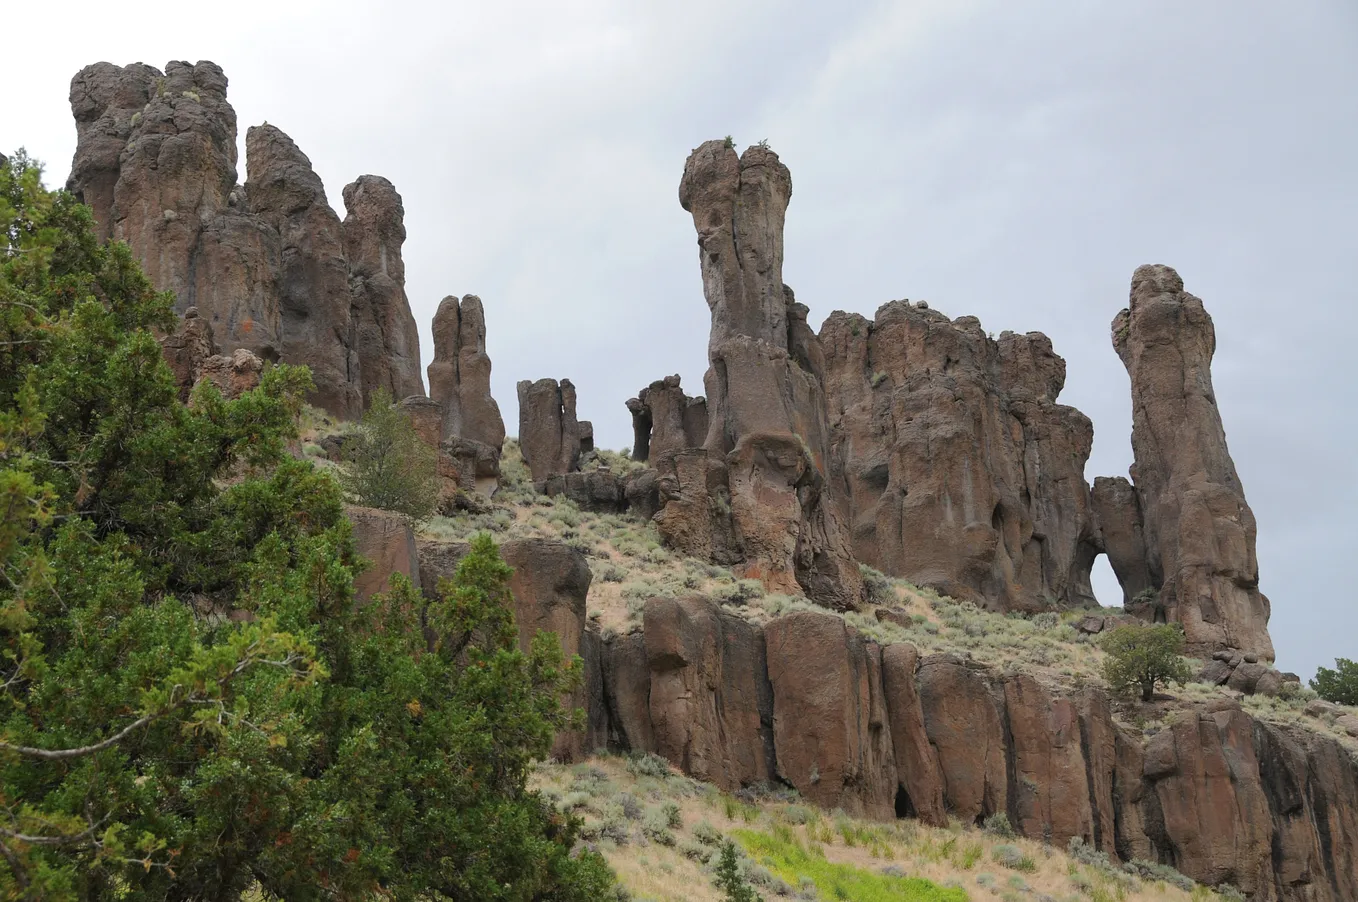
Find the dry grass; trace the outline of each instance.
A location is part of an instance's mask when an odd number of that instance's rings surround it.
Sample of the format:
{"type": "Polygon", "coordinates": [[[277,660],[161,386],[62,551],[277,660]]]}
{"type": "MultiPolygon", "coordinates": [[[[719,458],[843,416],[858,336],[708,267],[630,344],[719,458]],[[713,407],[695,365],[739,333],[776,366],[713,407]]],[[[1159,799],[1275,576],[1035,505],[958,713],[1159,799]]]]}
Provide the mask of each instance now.
{"type": "MultiPolygon", "coordinates": [[[[821,812],[785,790],[765,795],[743,791],[738,798],[673,772],[663,772],[652,758],[631,760],[609,755],[571,766],[548,763],[538,766],[532,782],[559,806],[584,819],[588,840],[606,857],[634,898],[664,902],[720,902],[722,896],[711,883],[716,837],[733,837],[749,847],[785,847],[866,873],[925,878],[941,887],[961,887],[970,899],[1148,902],[1152,900],[1214,900],[1221,897],[1201,887],[1186,891],[1160,879],[1138,878],[1086,851],[1079,861],[1066,852],[1029,840],[1001,836],[969,827],[931,828],[910,820],[881,824],[821,812]],[[665,805],[672,805],[676,817],[664,818],[665,805]]],[[[784,879],[777,877],[778,862],[757,852],[742,864],[749,880],[765,898],[836,899],[825,885],[814,888],[786,869],[784,879]]],[[[904,900],[918,898],[901,889],[875,898],[904,900]]]]}

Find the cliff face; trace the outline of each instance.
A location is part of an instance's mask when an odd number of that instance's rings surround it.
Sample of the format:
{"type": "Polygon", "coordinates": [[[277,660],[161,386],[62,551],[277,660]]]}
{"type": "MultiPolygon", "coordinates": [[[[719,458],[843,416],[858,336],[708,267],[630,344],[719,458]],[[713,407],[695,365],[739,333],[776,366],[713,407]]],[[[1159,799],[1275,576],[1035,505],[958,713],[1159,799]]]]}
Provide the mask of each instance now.
{"type": "Polygon", "coordinates": [[[337,417],[356,417],[374,387],[387,387],[397,399],[422,394],[418,341],[403,287],[400,244],[404,237],[400,197],[385,179],[366,175],[345,191],[352,224],[341,226],[307,157],[281,130],[264,124],[247,132],[247,183],[238,185],[235,112],[226,98],[227,78],[213,62],[170,62],[163,72],[142,64],[120,67],[104,62],[83,68],[71,81],[70,101],[79,139],[67,188],[92,207],[100,237],[126,240],[156,288],[173,292],[180,313],[196,307],[224,355],[243,348],[266,360],[311,366],[317,389],[311,400],[337,417]]]}
{"type": "Polygon", "coordinates": [[[850,528],[855,557],[879,569],[950,595],[1002,610],[1034,611],[1095,604],[1088,574],[1098,548],[1083,469],[1092,447],[1093,424],[1076,409],[1055,403],[1065,379],[1065,365],[1045,335],[1004,333],[997,342],[988,337],[974,316],[952,320],[929,308],[898,300],[880,308],[873,322],[855,314],[833,313],[821,329],[831,430],[829,494],[850,528]]]}
{"type": "Polygon", "coordinates": [[[1074,836],[1120,860],[1161,860],[1202,883],[1235,885],[1256,900],[1337,901],[1358,898],[1358,764],[1335,739],[1256,721],[1229,698],[1184,710],[1150,739],[1115,722],[1107,696],[1096,688],[1065,695],[1027,675],[999,672],[946,655],[921,658],[909,644],[877,645],[858,636],[833,614],[801,612],[781,616],[760,630],[697,598],[647,602],[642,634],[579,640],[586,657],[591,744],[660,753],[693,775],[731,789],[775,776],[817,804],[871,817],[912,816],[945,825],[949,814],[974,824],[999,811],[1025,836],[1065,847],[1074,836]]]}
{"type": "Polygon", "coordinates": [[[1157,265],[1138,267],[1133,277],[1129,307],[1120,312],[1112,324],[1113,343],[1130,376],[1132,393],[1135,506],[1123,491],[1103,516],[1106,527],[1127,535],[1142,534],[1142,542],[1124,541],[1108,552],[1126,590],[1144,581],[1159,592],[1155,609],[1143,612],[1146,616],[1182,623],[1191,649],[1201,652],[1233,647],[1272,660],[1275,654],[1267,629],[1271,605],[1259,589],[1255,520],[1226,444],[1225,433],[1212,384],[1210,366],[1215,349],[1214,325],[1201,300],[1183,290],[1183,282],[1172,268],[1157,265]]]}

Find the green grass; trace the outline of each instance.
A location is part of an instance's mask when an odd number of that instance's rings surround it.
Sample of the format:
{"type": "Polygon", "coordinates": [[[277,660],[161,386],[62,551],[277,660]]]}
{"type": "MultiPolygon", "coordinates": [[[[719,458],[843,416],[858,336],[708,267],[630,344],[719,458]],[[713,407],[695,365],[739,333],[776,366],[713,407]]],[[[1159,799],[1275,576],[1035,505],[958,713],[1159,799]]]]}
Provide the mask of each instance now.
{"type": "Polygon", "coordinates": [[[813,881],[821,898],[825,900],[853,900],[857,902],[968,902],[967,894],[960,888],[940,886],[923,878],[894,876],[828,861],[815,845],[810,851],[786,831],[776,835],[754,830],[737,830],[732,832],[750,857],[792,886],[798,886],[805,878],[813,881]]]}

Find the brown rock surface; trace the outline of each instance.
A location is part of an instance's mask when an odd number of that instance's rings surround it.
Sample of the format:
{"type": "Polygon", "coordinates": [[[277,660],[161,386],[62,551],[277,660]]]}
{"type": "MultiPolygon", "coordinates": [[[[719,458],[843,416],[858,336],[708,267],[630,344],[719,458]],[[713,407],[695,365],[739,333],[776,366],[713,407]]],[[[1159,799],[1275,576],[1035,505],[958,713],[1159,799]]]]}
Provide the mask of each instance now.
{"type": "Polygon", "coordinates": [[[855,314],[834,312],[821,328],[831,429],[830,492],[851,533],[855,557],[888,573],[994,609],[1032,611],[1094,604],[1089,572],[1098,547],[1083,470],[1092,445],[1092,424],[1079,411],[1055,402],[1065,380],[1065,364],[1042,333],[1006,334],[991,340],[974,316],[950,320],[939,311],[897,300],[879,309],[873,322],[855,314]]]}
{"type": "Polygon", "coordinates": [[[680,376],[674,375],[653,382],[626,403],[632,416],[634,433],[633,460],[645,461],[668,452],[676,452],[686,449],[703,447],[708,431],[708,419],[705,399],[688,397],[682,390],[680,376]]]}
{"type": "Polygon", "coordinates": [[[705,447],[711,462],[728,470],[729,515],[725,503],[704,511],[696,498],[686,499],[684,515],[656,520],[667,541],[689,554],[701,554],[713,532],[731,536],[741,571],[779,590],[800,591],[830,607],[857,608],[863,588],[837,519],[823,497],[827,443],[819,347],[805,324],[805,312],[782,282],[783,222],[791,191],[790,173],[767,147],[749,147],[741,157],[722,141],[707,141],[688,156],[679,192],[681,204],[692,216],[698,239],[704,291],[712,318],[705,383],[709,424],[705,447]],[[723,522],[705,528],[693,521],[705,513],[723,522]]]}
{"type": "Polygon", "coordinates": [[[945,803],[950,813],[968,823],[979,823],[992,814],[1008,811],[1007,746],[1000,703],[983,675],[950,656],[928,656],[921,663],[918,673],[918,687],[927,735],[935,750],[943,780],[945,803]]]}
{"type": "Polygon", "coordinates": [[[360,365],[353,348],[352,298],[340,219],[328,203],[324,187],[306,155],[279,129],[268,124],[249,128],[246,137],[248,179],[244,187],[250,211],[270,226],[280,238],[281,256],[276,285],[281,322],[281,358],[289,363],[309,366],[315,385],[312,402],[339,417],[354,418],[362,414],[362,399],[354,377],[360,365]]]}
{"type": "Polygon", "coordinates": [[[648,601],[644,610],[644,636],[650,676],[649,706],[656,751],[690,775],[728,790],[771,780],[774,775],[773,700],[766,667],[764,633],[741,618],[723,612],[718,605],[704,598],[658,598],[648,601]]]}
{"type": "Polygon", "coordinates": [[[580,452],[580,437],[576,409],[576,391],[570,380],[539,379],[535,382],[527,380],[520,381],[517,386],[519,406],[519,440],[521,452],[535,483],[542,484],[550,477],[578,471],[580,452]]]}
{"type": "Polygon", "coordinates": [[[919,661],[918,651],[909,643],[896,643],[882,648],[883,682],[895,760],[895,768],[899,784],[894,804],[897,816],[912,816],[935,826],[945,826],[948,822],[944,801],[942,776],[925,728],[923,712],[916,684],[916,672],[919,661]]]}
{"type": "Polygon", "coordinates": [[[1113,343],[1131,378],[1133,409],[1133,479],[1144,524],[1147,569],[1167,618],[1184,626],[1190,649],[1199,652],[1233,646],[1271,661],[1275,653],[1267,629],[1269,600],[1259,592],[1255,520],[1230,457],[1211,379],[1210,366],[1215,349],[1215,328],[1200,299],[1184,291],[1181,277],[1166,265],[1140,266],[1133,276],[1129,307],[1118,314],[1112,325],[1113,343]]]}
{"type": "Polygon", "coordinates": [[[444,407],[443,439],[456,437],[484,444],[499,451],[505,437],[505,427],[499,408],[490,391],[491,362],[486,350],[486,327],[484,310],[480,297],[468,294],[460,300],[452,296],[443,299],[433,319],[434,358],[428,368],[430,397],[444,407]]]}
{"type": "Polygon", "coordinates": [[[650,669],[643,633],[638,632],[611,637],[606,644],[603,672],[606,708],[609,716],[609,747],[640,752],[654,752],[657,747],[650,714],[650,669]]]}
{"type": "Polygon", "coordinates": [[[1122,477],[1095,477],[1091,492],[1091,502],[1102,548],[1105,552],[1123,590],[1123,607],[1131,608],[1135,599],[1152,584],[1146,561],[1146,551],[1140,506],[1136,493],[1130,482],[1122,477]]]}
{"type": "Polygon", "coordinates": [[[1015,777],[1011,806],[1015,813],[1015,826],[1024,836],[1049,838],[1057,848],[1066,848],[1072,837],[1078,836],[1088,843],[1094,843],[1094,816],[1078,713],[1075,703],[1067,698],[1055,697],[1032,676],[1016,675],[1005,680],[1004,691],[1015,777]]]}
{"type": "Polygon", "coordinates": [[[421,374],[418,331],[404,289],[404,267],[401,252],[406,236],[403,201],[390,181],[379,176],[365,174],[344,188],[343,199],[346,210],[342,230],[345,252],[349,263],[354,305],[352,315],[364,404],[375,390],[385,388],[395,400],[425,395],[421,374]]]}
{"type": "Polygon", "coordinates": [[[773,692],[773,727],[778,775],[810,800],[829,809],[840,808],[856,815],[885,819],[893,817],[898,778],[883,686],[880,647],[848,630],[842,619],[826,613],[797,612],[776,618],[765,627],[769,679],[773,692]]]}
{"type": "Polygon", "coordinates": [[[400,573],[409,578],[416,589],[422,586],[421,562],[413,531],[407,519],[400,515],[372,508],[348,507],[345,513],[351,522],[357,553],[371,563],[355,579],[355,601],[362,604],[377,594],[389,591],[391,587],[390,579],[393,573],[400,573]]]}
{"type": "Polygon", "coordinates": [[[181,402],[186,402],[201,373],[205,361],[217,353],[210,324],[199,316],[197,309],[190,307],[175,332],[161,338],[162,353],[174,376],[181,402]]]}
{"type": "Polygon", "coordinates": [[[264,364],[260,358],[246,349],[237,349],[229,355],[218,354],[203,360],[199,370],[199,379],[211,381],[227,400],[239,398],[243,393],[253,390],[259,385],[264,364]]]}

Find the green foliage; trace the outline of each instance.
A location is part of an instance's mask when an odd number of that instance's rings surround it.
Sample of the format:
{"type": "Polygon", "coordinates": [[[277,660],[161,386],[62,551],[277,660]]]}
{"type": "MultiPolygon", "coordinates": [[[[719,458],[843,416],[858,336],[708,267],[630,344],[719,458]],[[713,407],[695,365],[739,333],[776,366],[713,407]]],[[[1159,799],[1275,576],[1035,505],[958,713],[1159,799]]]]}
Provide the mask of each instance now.
{"type": "Polygon", "coordinates": [[[1175,683],[1181,686],[1192,677],[1188,663],[1181,656],[1184,644],[1182,628],[1177,624],[1127,624],[1113,630],[1099,643],[1108,656],[1104,664],[1104,678],[1115,692],[1130,692],[1139,688],[1143,701],[1151,701],[1157,684],[1175,683]]]}
{"type": "Polygon", "coordinates": [[[717,887],[725,893],[725,902],[759,902],[760,898],[745,880],[741,871],[739,854],[734,842],[728,839],[723,841],[720,846],[714,881],[717,887]]]}
{"type": "Polygon", "coordinates": [[[229,402],[207,383],[183,406],[153,331],[172,324],[170,297],[153,291],[123,244],[98,245],[88,210],[64,193],[46,190],[22,153],[0,169],[0,417],[0,656],[0,898],[234,899],[253,886],[267,898],[598,899],[613,881],[597,854],[570,855],[579,826],[525,788],[530,760],[547,754],[554,731],[572,720],[557,699],[580,679],[577,662],[564,663],[555,637],[541,634],[527,654],[517,648],[505,567],[489,538],[480,536],[437,602],[427,604],[400,578],[391,594],[355,610],[351,585],[357,562],[339,487],[329,476],[285,452],[311,379],[303,368],[271,367],[257,389],[229,402]]]}
{"type": "Polygon", "coordinates": [[[1027,873],[1036,872],[1036,863],[1032,857],[1023,853],[1018,847],[1007,844],[1002,844],[992,848],[992,860],[1007,868],[1027,873]]]}
{"type": "Polygon", "coordinates": [[[729,149],[734,149],[735,145],[733,137],[728,135],[723,139],[723,144],[724,148],[729,149]]]}
{"type": "Polygon", "coordinates": [[[346,443],[341,482],[346,492],[364,505],[400,513],[416,521],[426,520],[436,510],[439,498],[439,482],[437,470],[437,452],[421,439],[410,417],[398,407],[385,389],[378,389],[372,396],[361,423],[346,443]]]}
{"type": "Polygon", "coordinates": [[[1336,658],[1334,669],[1318,667],[1316,675],[1310,682],[1310,687],[1324,700],[1340,704],[1358,706],[1358,663],[1348,659],[1336,658]]]}
{"type": "Polygon", "coordinates": [[[967,893],[960,888],[940,886],[926,879],[875,872],[845,864],[831,862],[812,848],[808,848],[792,837],[780,837],[754,830],[740,830],[734,832],[748,853],[782,880],[797,884],[805,878],[813,881],[820,898],[831,899],[851,899],[857,902],[967,902],[967,893]]]}
{"type": "Polygon", "coordinates": [[[997,812],[985,818],[982,826],[985,831],[994,835],[1006,838],[1014,838],[1016,834],[1005,812],[997,812]]]}

